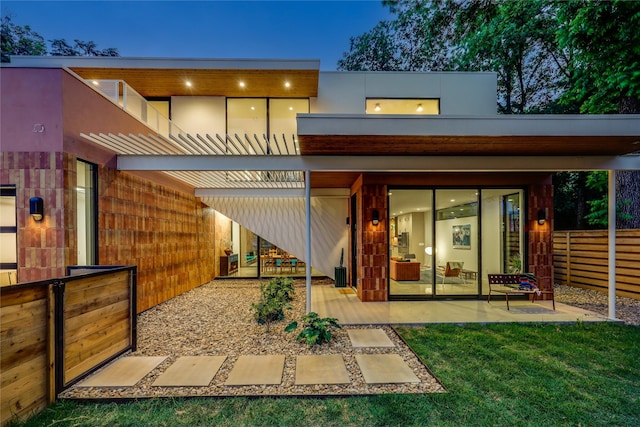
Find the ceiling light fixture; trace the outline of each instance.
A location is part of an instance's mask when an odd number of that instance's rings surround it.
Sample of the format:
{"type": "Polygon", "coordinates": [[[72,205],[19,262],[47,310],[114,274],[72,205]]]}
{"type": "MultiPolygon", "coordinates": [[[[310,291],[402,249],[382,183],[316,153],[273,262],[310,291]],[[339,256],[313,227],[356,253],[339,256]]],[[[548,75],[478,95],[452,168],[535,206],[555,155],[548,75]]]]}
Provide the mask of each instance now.
{"type": "Polygon", "coordinates": [[[293,107],[291,105],[289,108],[289,111],[293,111],[293,107]]]}
{"type": "Polygon", "coordinates": [[[423,107],[422,104],[418,104],[417,107],[416,111],[418,112],[422,112],[423,111],[423,107]]]}
{"type": "Polygon", "coordinates": [[[285,85],[286,88],[289,88],[291,86],[290,83],[291,82],[286,81],[284,85],[285,85]]]}
{"type": "Polygon", "coordinates": [[[93,85],[98,86],[99,86],[99,82],[96,80],[94,80],[92,81],[93,85]]]}
{"type": "Polygon", "coordinates": [[[239,84],[240,87],[243,88],[245,87],[245,83],[244,81],[240,81],[239,84]]]}
{"type": "Polygon", "coordinates": [[[186,81],[185,83],[187,87],[192,87],[192,83],[190,81],[186,81]]]}
{"type": "Polygon", "coordinates": [[[376,111],[380,111],[381,109],[380,105],[381,104],[377,103],[376,102],[374,110],[376,111]]]}

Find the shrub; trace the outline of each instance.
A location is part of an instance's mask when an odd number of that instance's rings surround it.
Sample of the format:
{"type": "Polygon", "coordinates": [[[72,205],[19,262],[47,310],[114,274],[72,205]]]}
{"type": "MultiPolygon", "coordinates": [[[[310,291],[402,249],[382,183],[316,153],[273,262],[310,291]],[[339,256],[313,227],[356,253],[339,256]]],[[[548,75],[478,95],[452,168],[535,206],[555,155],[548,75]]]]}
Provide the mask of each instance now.
{"type": "Polygon", "coordinates": [[[259,302],[252,304],[254,311],[254,317],[259,324],[265,324],[268,332],[272,322],[284,319],[284,309],[291,309],[290,303],[293,299],[295,292],[293,285],[293,280],[289,278],[274,278],[261,285],[261,298],[259,302]]]}
{"type": "MultiPolygon", "coordinates": [[[[303,323],[303,329],[297,337],[296,340],[300,342],[304,342],[309,345],[317,344],[320,345],[327,341],[327,343],[332,339],[331,330],[333,328],[341,328],[336,318],[320,318],[318,314],[314,312],[303,315],[301,319],[303,323]]],[[[292,332],[296,330],[298,326],[298,322],[293,320],[285,329],[286,332],[292,332]]]]}

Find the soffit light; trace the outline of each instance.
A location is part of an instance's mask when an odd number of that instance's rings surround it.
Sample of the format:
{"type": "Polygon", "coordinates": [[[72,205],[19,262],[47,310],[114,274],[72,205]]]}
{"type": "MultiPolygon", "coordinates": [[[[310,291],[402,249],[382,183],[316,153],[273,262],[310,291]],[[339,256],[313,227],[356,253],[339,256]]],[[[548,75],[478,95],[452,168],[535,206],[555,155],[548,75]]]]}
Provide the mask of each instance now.
{"type": "Polygon", "coordinates": [[[417,107],[416,111],[418,112],[422,112],[423,111],[423,107],[422,104],[418,104],[417,107]]]}
{"type": "Polygon", "coordinates": [[[239,84],[240,87],[243,88],[245,87],[245,83],[244,81],[240,81],[239,84]]]}
{"type": "Polygon", "coordinates": [[[290,86],[290,82],[286,81],[284,84],[284,85],[286,88],[290,88],[291,84],[290,86]]]}
{"type": "Polygon", "coordinates": [[[380,105],[381,104],[377,103],[376,102],[374,110],[376,111],[380,111],[381,109],[380,105]]]}
{"type": "Polygon", "coordinates": [[[187,80],[185,83],[187,87],[192,87],[192,83],[191,82],[187,80]]]}

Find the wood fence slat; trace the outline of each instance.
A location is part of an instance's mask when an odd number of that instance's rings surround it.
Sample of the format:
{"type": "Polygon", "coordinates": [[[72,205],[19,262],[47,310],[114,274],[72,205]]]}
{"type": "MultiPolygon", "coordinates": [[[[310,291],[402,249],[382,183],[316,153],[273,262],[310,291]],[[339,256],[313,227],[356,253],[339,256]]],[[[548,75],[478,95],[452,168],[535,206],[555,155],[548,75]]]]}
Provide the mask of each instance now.
{"type": "MultiPolygon", "coordinates": [[[[594,230],[592,231],[562,231],[554,232],[554,243],[553,247],[554,255],[554,276],[557,282],[607,292],[608,286],[608,230],[594,230]]],[[[640,270],[638,266],[640,262],[640,230],[616,230],[616,295],[622,295],[640,300],[640,270]]]]}

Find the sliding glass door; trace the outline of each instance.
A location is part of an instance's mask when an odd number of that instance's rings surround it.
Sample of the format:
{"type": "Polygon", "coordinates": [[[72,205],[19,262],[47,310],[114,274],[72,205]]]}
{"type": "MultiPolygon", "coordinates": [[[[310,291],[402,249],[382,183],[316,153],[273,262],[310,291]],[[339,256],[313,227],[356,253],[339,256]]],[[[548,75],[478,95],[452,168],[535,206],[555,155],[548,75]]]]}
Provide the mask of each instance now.
{"type": "Polygon", "coordinates": [[[389,299],[426,299],[440,297],[479,297],[488,293],[487,273],[513,272],[522,271],[524,260],[524,234],[520,216],[523,211],[524,191],[520,189],[398,189],[390,188],[388,194],[389,218],[389,299]]]}

